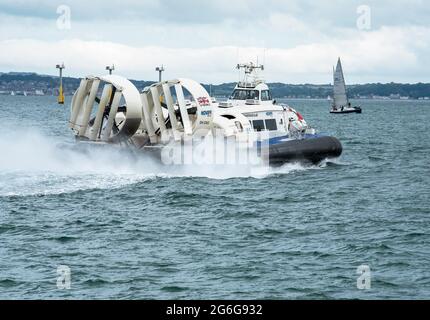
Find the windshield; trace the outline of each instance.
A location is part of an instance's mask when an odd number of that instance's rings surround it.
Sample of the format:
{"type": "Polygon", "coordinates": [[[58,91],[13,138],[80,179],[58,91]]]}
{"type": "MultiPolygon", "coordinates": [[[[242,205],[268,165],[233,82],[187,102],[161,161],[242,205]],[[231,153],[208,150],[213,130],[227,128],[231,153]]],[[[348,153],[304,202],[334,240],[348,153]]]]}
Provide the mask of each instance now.
{"type": "Polygon", "coordinates": [[[250,99],[255,100],[259,100],[259,91],[257,90],[247,90],[235,89],[230,99],[235,100],[246,100],[250,99]]]}
{"type": "Polygon", "coordinates": [[[268,101],[272,100],[272,98],[271,94],[269,90],[263,90],[261,93],[261,97],[262,95],[261,100],[264,101],[268,101]]]}

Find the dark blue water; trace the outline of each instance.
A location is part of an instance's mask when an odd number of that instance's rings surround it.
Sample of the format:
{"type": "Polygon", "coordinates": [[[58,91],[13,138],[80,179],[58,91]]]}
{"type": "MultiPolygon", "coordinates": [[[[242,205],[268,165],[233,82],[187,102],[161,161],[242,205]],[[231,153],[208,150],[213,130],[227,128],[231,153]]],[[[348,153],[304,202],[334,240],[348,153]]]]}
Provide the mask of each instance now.
{"type": "Polygon", "coordinates": [[[104,298],[127,299],[294,299],[298,298],[313,299],[426,299],[430,298],[430,133],[430,102],[406,101],[362,101],[363,115],[329,115],[327,101],[290,101],[316,129],[336,135],[344,144],[344,154],[339,160],[312,167],[294,164],[263,174],[237,172],[228,168],[224,170],[201,169],[173,171],[145,161],[128,158],[117,151],[81,153],[61,147],[61,143],[73,141],[67,126],[69,108],[57,106],[53,97],[0,97],[1,138],[0,147],[0,299],[104,298]],[[357,290],[357,268],[367,264],[371,270],[371,290],[357,290]],[[71,268],[71,290],[57,289],[57,268],[61,264],[71,268]]]}

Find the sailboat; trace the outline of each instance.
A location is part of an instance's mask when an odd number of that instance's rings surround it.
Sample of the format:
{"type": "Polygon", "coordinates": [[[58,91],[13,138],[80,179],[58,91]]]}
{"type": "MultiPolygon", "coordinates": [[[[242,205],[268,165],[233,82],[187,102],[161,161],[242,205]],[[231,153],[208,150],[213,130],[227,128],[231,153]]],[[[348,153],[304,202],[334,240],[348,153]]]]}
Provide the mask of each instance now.
{"type": "Polygon", "coordinates": [[[334,89],[333,94],[332,107],[330,113],[335,114],[358,113],[362,113],[361,107],[352,107],[347,96],[346,86],[340,57],[337,64],[336,69],[333,70],[334,76],[334,89]]]}

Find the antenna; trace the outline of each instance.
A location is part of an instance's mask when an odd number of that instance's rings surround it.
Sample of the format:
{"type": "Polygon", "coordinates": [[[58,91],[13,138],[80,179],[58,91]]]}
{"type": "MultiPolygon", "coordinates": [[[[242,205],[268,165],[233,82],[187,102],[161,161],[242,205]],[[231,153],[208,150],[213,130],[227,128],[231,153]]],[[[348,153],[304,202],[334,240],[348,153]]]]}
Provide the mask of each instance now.
{"type": "Polygon", "coordinates": [[[262,65],[255,65],[254,63],[250,62],[251,63],[243,64],[238,64],[236,68],[239,70],[242,69],[244,69],[245,76],[244,81],[245,83],[249,83],[251,81],[248,81],[250,77],[253,83],[258,81],[258,73],[255,71],[259,70],[264,71],[264,66],[262,65]]]}
{"type": "Polygon", "coordinates": [[[263,66],[267,65],[266,64],[266,51],[267,51],[265,46],[264,45],[263,58],[263,66]]]}
{"type": "MultiPolygon", "coordinates": [[[[239,50],[239,47],[237,47],[236,54],[237,55],[236,57],[237,67],[240,63],[239,50]]],[[[239,70],[237,71],[238,83],[240,80],[240,70],[241,69],[237,68],[239,70]]]]}

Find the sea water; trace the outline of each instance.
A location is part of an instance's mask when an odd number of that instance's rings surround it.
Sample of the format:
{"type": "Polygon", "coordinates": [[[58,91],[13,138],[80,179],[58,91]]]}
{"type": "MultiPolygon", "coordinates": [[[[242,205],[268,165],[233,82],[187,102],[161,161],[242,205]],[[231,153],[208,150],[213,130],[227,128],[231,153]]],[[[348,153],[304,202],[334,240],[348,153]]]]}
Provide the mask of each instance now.
{"type": "Polygon", "coordinates": [[[116,149],[78,151],[64,146],[73,144],[73,137],[68,127],[69,105],[58,106],[54,97],[1,97],[0,105],[0,298],[5,299],[354,299],[428,299],[430,295],[430,125],[430,101],[357,101],[363,108],[363,115],[330,115],[328,103],[323,100],[293,100],[285,101],[302,113],[308,122],[320,131],[339,137],[344,147],[343,157],[314,166],[288,164],[281,168],[258,171],[238,170],[232,167],[169,168],[144,157],[135,157],[116,149]],[[360,290],[361,266],[367,266],[370,289],[360,290]],[[69,286],[61,286],[62,269],[67,266],[69,286]]]}

